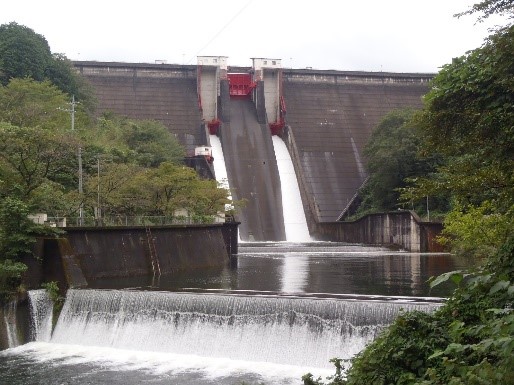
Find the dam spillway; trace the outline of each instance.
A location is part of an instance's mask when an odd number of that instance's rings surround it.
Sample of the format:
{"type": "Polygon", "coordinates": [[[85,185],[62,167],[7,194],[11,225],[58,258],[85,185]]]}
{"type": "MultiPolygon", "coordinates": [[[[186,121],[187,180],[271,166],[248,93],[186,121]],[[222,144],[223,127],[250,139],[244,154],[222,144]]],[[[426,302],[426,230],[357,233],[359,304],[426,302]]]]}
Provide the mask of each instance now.
{"type": "MultiPolygon", "coordinates": [[[[282,69],[280,91],[287,110],[284,120],[296,154],[293,160],[301,181],[300,187],[309,227],[314,223],[332,222],[338,219],[366,179],[363,149],[373,129],[389,111],[400,108],[421,108],[422,97],[428,90],[432,74],[421,74],[293,69],[282,69]]],[[[111,111],[135,118],[155,119],[164,123],[189,151],[206,144],[207,137],[198,104],[198,75],[200,67],[189,65],[75,62],[76,68],[91,82],[99,102],[98,112],[111,111]]],[[[267,220],[258,216],[277,213],[281,204],[276,192],[267,191],[278,185],[273,164],[268,161],[265,168],[260,153],[246,154],[248,159],[252,157],[256,160],[251,169],[247,162],[244,166],[238,163],[246,153],[237,146],[253,150],[258,130],[269,130],[268,124],[274,121],[262,117],[262,100],[256,98],[251,115],[248,105],[244,117],[253,119],[250,136],[230,137],[237,134],[231,115],[243,117],[241,106],[224,98],[224,89],[213,84],[213,113],[218,110],[221,121],[221,139],[223,143],[231,188],[236,199],[248,199],[247,211],[241,213],[241,237],[246,240],[285,240],[283,226],[274,224],[281,218],[267,220]],[[261,179],[256,186],[259,190],[249,190],[252,182],[250,175],[261,179]],[[257,194],[271,203],[249,202],[257,194]],[[245,227],[248,220],[255,221],[255,231],[245,227]],[[237,156],[230,156],[232,146],[237,156]]],[[[228,71],[249,73],[253,70],[248,67],[228,67],[228,71]]],[[[269,100],[271,93],[265,87],[263,94],[269,100]]],[[[260,151],[270,151],[267,143],[260,151]]]]}
{"type": "Polygon", "coordinates": [[[230,122],[224,124],[221,140],[230,185],[234,199],[246,201],[240,215],[241,224],[239,228],[241,238],[245,240],[258,241],[286,241],[283,215],[280,179],[272,142],[271,135],[267,126],[259,123],[254,103],[248,99],[230,99],[230,122]]]}

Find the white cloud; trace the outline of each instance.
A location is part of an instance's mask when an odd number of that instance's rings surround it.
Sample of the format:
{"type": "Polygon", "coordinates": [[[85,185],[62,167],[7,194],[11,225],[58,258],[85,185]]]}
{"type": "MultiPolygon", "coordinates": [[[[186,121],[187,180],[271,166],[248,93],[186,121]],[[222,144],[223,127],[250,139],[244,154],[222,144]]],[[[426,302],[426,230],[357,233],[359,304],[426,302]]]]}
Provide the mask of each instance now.
{"type": "Polygon", "coordinates": [[[409,0],[364,0],[356,1],[318,0],[310,3],[274,0],[199,0],[192,2],[149,0],[138,2],[92,0],[81,3],[62,1],[22,0],[3,4],[0,19],[1,24],[15,21],[45,36],[54,52],[63,53],[73,60],[152,62],[159,59],[178,64],[184,63],[195,64],[197,55],[228,55],[230,65],[251,65],[250,57],[282,58],[284,66],[299,68],[310,67],[324,69],[408,72],[435,72],[442,65],[480,45],[487,34],[487,25],[474,25],[475,17],[456,19],[453,14],[467,9],[475,1],[457,0],[409,0]]]}

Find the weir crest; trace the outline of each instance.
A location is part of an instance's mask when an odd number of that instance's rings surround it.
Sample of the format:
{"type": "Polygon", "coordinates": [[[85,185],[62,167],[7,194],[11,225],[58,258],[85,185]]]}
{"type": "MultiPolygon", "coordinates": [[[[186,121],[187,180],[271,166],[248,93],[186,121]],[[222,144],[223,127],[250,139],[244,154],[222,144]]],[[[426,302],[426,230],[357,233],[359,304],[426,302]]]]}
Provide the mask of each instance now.
{"type": "Polygon", "coordinates": [[[223,357],[236,360],[267,362],[324,368],[330,367],[329,360],[334,357],[349,358],[358,352],[380,332],[402,310],[434,311],[438,305],[433,303],[368,301],[324,298],[296,298],[276,296],[249,296],[245,295],[114,290],[80,290],[70,289],[58,322],[51,339],[51,343],[83,345],[183,354],[208,357],[223,357]]]}

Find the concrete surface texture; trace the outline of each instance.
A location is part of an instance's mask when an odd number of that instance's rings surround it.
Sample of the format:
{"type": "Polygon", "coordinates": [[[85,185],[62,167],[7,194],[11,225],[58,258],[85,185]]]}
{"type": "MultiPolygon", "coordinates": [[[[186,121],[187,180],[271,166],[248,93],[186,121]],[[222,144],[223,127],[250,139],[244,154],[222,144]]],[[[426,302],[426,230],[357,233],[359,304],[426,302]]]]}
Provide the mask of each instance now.
{"type": "Polygon", "coordinates": [[[399,74],[394,78],[388,78],[380,74],[368,74],[369,78],[339,73],[325,74],[320,71],[308,73],[300,77],[292,71],[285,73],[283,89],[287,110],[286,123],[294,133],[300,163],[299,168],[303,175],[307,191],[305,195],[310,197],[316,220],[320,222],[335,221],[366,178],[365,161],[363,149],[370,136],[373,129],[386,114],[392,110],[405,107],[418,108],[422,107],[422,95],[429,91],[426,77],[412,78],[399,74]]]}
{"type": "Polygon", "coordinates": [[[221,138],[229,182],[234,199],[238,200],[245,199],[245,204],[238,217],[240,223],[240,236],[242,240],[259,241],[282,241],[286,239],[283,219],[280,180],[270,132],[266,124],[258,124],[255,106],[250,99],[230,99],[230,122],[223,124],[221,138]]]}
{"type": "MultiPolygon", "coordinates": [[[[403,74],[284,69],[282,88],[287,111],[285,118],[288,129],[294,134],[296,151],[296,172],[302,181],[304,205],[310,212],[305,214],[310,222],[335,222],[366,178],[365,159],[362,151],[373,129],[386,114],[392,110],[405,107],[420,108],[432,74],[403,74]]],[[[191,152],[195,146],[205,145],[207,140],[198,104],[197,85],[197,67],[177,65],[75,62],[75,66],[92,83],[99,101],[100,112],[111,111],[134,118],[155,119],[163,122],[191,152]]],[[[284,240],[280,185],[271,141],[263,112],[249,101],[230,101],[224,91],[228,85],[221,83],[219,115],[222,122],[221,137],[230,184],[235,198],[249,200],[241,215],[240,237],[245,240],[284,240]]],[[[251,68],[229,68],[229,72],[249,72],[251,68]]]]}

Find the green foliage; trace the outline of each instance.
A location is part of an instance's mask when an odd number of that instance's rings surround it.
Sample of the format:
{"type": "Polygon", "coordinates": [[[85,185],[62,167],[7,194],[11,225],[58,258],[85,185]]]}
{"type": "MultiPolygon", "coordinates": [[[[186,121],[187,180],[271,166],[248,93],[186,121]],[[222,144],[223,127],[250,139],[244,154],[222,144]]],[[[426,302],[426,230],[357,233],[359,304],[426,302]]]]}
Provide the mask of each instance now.
{"type": "Polygon", "coordinates": [[[92,175],[87,179],[85,192],[87,197],[86,203],[94,206],[97,202],[97,192],[100,185],[102,211],[108,215],[152,215],[174,217],[178,209],[184,209],[198,221],[209,222],[216,213],[223,210],[225,204],[229,203],[227,196],[229,191],[218,187],[215,181],[201,180],[193,169],[168,162],[163,162],[157,168],[147,169],[136,165],[122,164],[106,164],[100,177],[92,175]]]}
{"type": "Polygon", "coordinates": [[[127,124],[123,133],[125,141],[130,149],[134,154],[135,162],[140,165],[146,167],[156,167],[165,162],[171,162],[176,163],[181,162],[184,156],[184,150],[179,144],[175,137],[171,135],[167,128],[155,121],[146,120],[136,122],[132,121],[127,124]]]}
{"type": "Polygon", "coordinates": [[[430,358],[430,365],[425,374],[424,380],[418,383],[426,385],[433,384],[503,384],[514,383],[514,313],[512,307],[514,296],[514,270],[512,266],[514,259],[514,237],[510,238],[485,268],[476,273],[463,275],[459,287],[437,315],[448,322],[448,333],[451,343],[434,352],[430,358]],[[495,263],[500,260],[508,260],[508,267],[495,263]]]}
{"type": "Polygon", "coordinates": [[[22,280],[23,273],[27,270],[27,266],[20,262],[15,262],[9,258],[4,260],[0,260],[0,302],[6,302],[12,299],[20,285],[22,280]]]}
{"type": "Polygon", "coordinates": [[[63,54],[52,54],[47,40],[41,35],[29,28],[13,22],[12,23],[0,25],[0,85],[6,85],[14,78],[23,79],[28,78],[39,82],[50,81],[63,92],[72,95],[82,102],[89,112],[93,111],[95,102],[92,89],[82,77],[74,70],[71,62],[63,54]]]}
{"type": "Polygon", "coordinates": [[[35,226],[33,222],[27,217],[30,212],[27,204],[19,199],[12,197],[5,197],[0,204],[0,260],[10,259],[16,260],[23,255],[31,254],[32,250],[32,246],[35,241],[33,234],[35,226]]]}
{"type": "Polygon", "coordinates": [[[54,281],[50,281],[52,282],[48,282],[41,284],[42,288],[46,290],[50,298],[54,303],[60,299],[60,295],[59,291],[58,282],[54,281]]]}
{"type": "Polygon", "coordinates": [[[32,193],[48,180],[66,184],[70,183],[70,174],[73,175],[75,168],[75,159],[76,145],[72,137],[65,135],[56,135],[56,133],[38,128],[21,128],[0,122],[0,175],[10,182],[3,193],[9,193],[16,189],[19,195],[28,199],[32,193]]]}
{"type": "Polygon", "coordinates": [[[476,3],[468,10],[464,12],[458,14],[455,16],[460,17],[466,15],[476,14],[480,14],[478,20],[482,21],[486,19],[490,16],[498,14],[501,15],[508,15],[509,18],[513,18],[514,8],[514,0],[483,0],[482,2],[476,3]]]}
{"type": "Polygon", "coordinates": [[[457,203],[452,210],[445,218],[445,225],[441,236],[439,240],[441,244],[448,246],[456,253],[464,255],[470,255],[485,256],[494,254],[497,251],[498,245],[502,245],[508,238],[514,228],[514,206],[504,214],[500,214],[496,212],[494,206],[488,201],[484,201],[477,207],[471,205],[465,208],[457,203]]]}
{"type": "Polygon", "coordinates": [[[69,129],[69,115],[58,109],[67,107],[68,97],[48,81],[40,82],[27,78],[12,79],[5,87],[0,87],[0,121],[7,122],[15,126],[27,128],[30,127],[39,127],[47,129],[69,129]]]}
{"type": "Polygon", "coordinates": [[[160,123],[155,121],[147,120],[138,121],[124,117],[117,116],[113,114],[107,114],[99,118],[96,129],[91,130],[88,142],[97,148],[103,148],[104,154],[109,154],[114,161],[125,163],[134,163],[144,167],[149,167],[153,168],[164,162],[178,163],[182,161],[185,153],[183,148],[175,137],[160,123]]]}
{"type": "Polygon", "coordinates": [[[58,318],[59,314],[63,307],[65,298],[61,296],[59,287],[57,281],[47,282],[42,284],[41,287],[46,290],[49,296],[53,303],[53,308],[54,312],[53,316],[54,320],[54,325],[58,318]]]}
{"type": "Polygon", "coordinates": [[[58,89],[69,95],[73,95],[76,100],[80,101],[80,106],[91,115],[94,111],[97,103],[92,86],[88,83],[86,79],[78,74],[75,70],[71,61],[62,54],[53,54],[52,59],[46,71],[47,77],[58,89]]]}
{"type": "MultiPolygon", "coordinates": [[[[485,266],[474,272],[465,272],[459,271],[449,272],[431,280],[431,288],[446,282],[452,282],[457,286],[452,296],[434,313],[412,312],[402,313],[384,332],[353,359],[344,379],[336,373],[339,382],[326,382],[327,385],[343,384],[352,385],[378,385],[397,384],[428,385],[509,384],[514,383],[514,314],[512,307],[514,299],[514,237],[511,236],[485,266]]],[[[309,373],[303,379],[305,385],[323,385],[322,379],[314,380],[309,373]]]]}
{"type": "Polygon", "coordinates": [[[449,342],[446,330],[446,324],[442,322],[431,314],[416,311],[401,314],[389,328],[352,360],[352,366],[347,374],[347,384],[412,384],[416,378],[422,377],[425,371],[428,358],[434,351],[444,346],[449,342]]]}
{"type": "Polygon", "coordinates": [[[483,47],[475,50],[445,66],[435,78],[431,90],[425,97],[426,106],[418,121],[426,135],[429,149],[448,155],[447,167],[439,172],[445,181],[451,182],[453,178],[457,178],[454,183],[449,183],[447,188],[460,197],[470,191],[480,196],[477,181],[483,193],[490,194],[491,190],[497,194],[512,197],[512,174],[514,143],[514,83],[511,75],[514,61],[514,27],[510,27],[490,37],[483,47]],[[451,168],[454,164],[457,168],[452,176],[451,168]]]}
{"type": "Polygon", "coordinates": [[[23,78],[28,77],[40,81],[45,80],[46,70],[52,59],[50,48],[48,43],[44,37],[36,33],[31,29],[13,22],[8,24],[0,25],[0,83],[5,85],[13,78],[23,78]]]}
{"type": "MultiPolygon", "coordinates": [[[[346,384],[344,376],[345,369],[344,360],[338,358],[334,358],[329,361],[334,364],[336,372],[333,376],[329,376],[325,379],[328,381],[326,385],[342,385],[346,384]]],[[[301,377],[304,385],[321,385],[325,384],[320,376],[316,380],[310,372],[305,375],[301,377]]]]}
{"type": "MultiPolygon", "coordinates": [[[[514,64],[514,25],[498,31],[487,39],[483,46],[445,66],[433,80],[432,88],[425,98],[425,107],[415,120],[425,136],[426,151],[440,153],[444,158],[444,163],[431,175],[410,179],[414,186],[404,190],[402,196],[404,200],[419,199],[427,195],[446,195],[451,197],[453,207],[445,223],[445,241],[457,251],[474,249],[482,240],[489,250],[496,250],[505,240],[505,234],[513,231],[512,214],[514,203],[514,98],[514,81],[512,75],[514,64]]],[[[478,250],[482,255],[485,250],[478,250]]]]}
{"type": "MultiPolygon", "coordinates": [[[[361,192],[362,203],[359,209],[360,213],[395,210],[401,206],[405,209],[405,204],[399,203],[400,189],[406,186],[406,179],[428,174],[434,171],[436,166],[440,161],[438,155],[429,155],[423,152],[424,141],[420,131],[413,122],[414,110],[396,110],[386,115],[374,130],[365,148],[364,153],[367,159],[367,166],[369,177],[368,181],[361,192]]],[[[431,210],[443,211],[447,208],[445,199],[438,199],[431,197],[431,210]]],[[[415,207],[406,206],[410,209],[416,209],[420,212],[425,212],[426,202],[425,200],[415,207]]]]}

